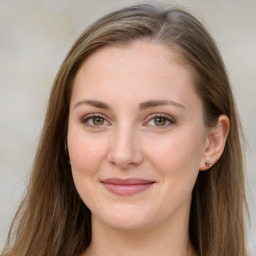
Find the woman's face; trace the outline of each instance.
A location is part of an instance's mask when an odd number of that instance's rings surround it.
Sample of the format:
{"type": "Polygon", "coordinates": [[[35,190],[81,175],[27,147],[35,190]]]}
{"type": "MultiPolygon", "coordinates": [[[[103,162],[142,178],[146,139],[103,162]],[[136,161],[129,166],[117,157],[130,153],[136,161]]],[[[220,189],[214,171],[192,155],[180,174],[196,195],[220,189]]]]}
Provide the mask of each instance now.
{"type": "Polygon", "coordinates": [[[151,228],[156,225],[188,222],[192,190],[201,165],[205,161],[204,154],[207,142],[207,133],[203,121],[203,113],[201,100],[194,90],[188,67],[183,63],[175,53],[168,48],[151,42],[135,42],[128,46],[117,47],[113,46],[106,47],[95,52],[87,59],[78,72],[74,82],[70,106],[70,111],[68,131],[68,145],[73,177],[79,195],[91,211],[93,221],[115,228],[125,230],[137,230],[151,228]]]}

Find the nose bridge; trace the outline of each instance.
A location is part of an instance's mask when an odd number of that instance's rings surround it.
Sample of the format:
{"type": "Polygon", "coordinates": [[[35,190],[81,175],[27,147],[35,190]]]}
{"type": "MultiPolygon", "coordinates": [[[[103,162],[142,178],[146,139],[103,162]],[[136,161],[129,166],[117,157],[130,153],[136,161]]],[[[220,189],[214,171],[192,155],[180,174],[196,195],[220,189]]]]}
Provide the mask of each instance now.
{"type": "Polygon", "coordinates": [[[110,144],[110,148],[108,157],[110,162],[113,164],[122,168],[124,168],[128,167],[132,165],[138,165],[142,160],[143,159],[139,144],[138,143],[138,131],[136,131],[135,127],[127,123],[123,123],[123,124],[115,127],[113,133],[110,144]]]}

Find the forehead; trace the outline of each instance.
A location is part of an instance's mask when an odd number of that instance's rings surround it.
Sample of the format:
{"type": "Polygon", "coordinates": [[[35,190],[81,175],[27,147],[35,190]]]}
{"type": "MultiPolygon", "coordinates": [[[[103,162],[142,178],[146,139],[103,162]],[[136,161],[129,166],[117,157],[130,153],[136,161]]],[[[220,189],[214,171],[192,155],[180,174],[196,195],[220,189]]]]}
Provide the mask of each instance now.
{"type": "MultiPolygon", "coordinates": [[[[83,64],[79,70],[84,69],[84,71],[90,67],[94,65],[101,64],[105,61],[113,61],[115,56],[116,57],[115,61],[119,60],[119,64],[118,68],[122,68],[125,64],[126,66],[130,60],[129,57],[132,57],[133,63],[142,64],[144,69],[152,65],[151,59],[153,59],[156,68],[158,64],[165,64],[168,66],[171,62],[175,62],[178,65],[188,70],[188,75],[190,75],[192,69],[191,65],[189,65],[184,56],[181,55],[174,47],[168,46],[152,41],[145,39],[129,42],[127,44],[111,45],[107,45],[100,48],[95,51],[88,56],[83,64]],[[142,60],[146,60],[143,63],[142,60]],[[151,60],[148,63],[147,60],[151,60]]],[[[131,65],[131,71],[134,66],[135,65],[131,65]]]]}
{"type": "Polygon", "coordinates": [[[137,41],[127,45],[117,46],[108,46],[100,49],[91,54],[82,65],[77,74],[74,81],[74,86],[72,94],[72,98],[78,98],[82,95],[87,98],[96,97],[109,97],[109,101],[123,98],[139,99],[137,101],[144,101],[154,97],[161,99],[165,97],[171,97],[175,100],[190,96],[195,93],[194,87],[191,76],[191,70],[188,64],[171,48],[153,42],[145,41],[137,41]]]}

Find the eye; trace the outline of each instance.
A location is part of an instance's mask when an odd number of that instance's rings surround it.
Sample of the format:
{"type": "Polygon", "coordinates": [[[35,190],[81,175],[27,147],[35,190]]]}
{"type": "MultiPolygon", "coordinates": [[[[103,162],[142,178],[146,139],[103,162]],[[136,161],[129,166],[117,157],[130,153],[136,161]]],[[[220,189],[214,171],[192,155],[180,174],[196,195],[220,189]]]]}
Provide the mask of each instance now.
{"type": "Polygon", "coordinates": [[[153,126],[161,128],[164,128],[169,126],[175,123],[175,120],[171,117],[165,114],[155,114],[155,115],[148,117],[150,118],[149,121],[147,121],[145,125],[148,126],[153,126]]]}
{"type": "Polygon", "coordinates": [[[104,123],[104,119],[100,117],[93,117],[92,119],[91,117],[93,125],[103,125],[104,123]]]}
{"type": "Polygon", "coordinates": [[[99,126],[97,127],[103,126],[110,125],[110,124],[105,118],[100,115],[88,115],[90,116],[86,116],[82,119],[82,123],[83,123],[88,126],[92,127],[96,127],[99,126]]]}
{"type": "Polygon", "coordinates": [[[154,120],[154,124],[157,126],[162,126],[166,125],[167,122],[166,118],[161,117],[158,117],[153,119],[154,120]]]}

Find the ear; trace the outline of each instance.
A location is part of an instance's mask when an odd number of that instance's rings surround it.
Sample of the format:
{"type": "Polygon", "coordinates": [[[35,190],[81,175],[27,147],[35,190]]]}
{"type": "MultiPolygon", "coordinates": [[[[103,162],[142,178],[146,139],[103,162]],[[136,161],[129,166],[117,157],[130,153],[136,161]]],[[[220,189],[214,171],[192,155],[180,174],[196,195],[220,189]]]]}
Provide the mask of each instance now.
{"type": "Polygon", "coordinates": [[[220,115],[217,123],[215,127],[211,127],[207,132],[207,135],[205,147],[200,164],[200,170],[203,171],[207,170],[217,162],[221,156],[224,150],[225,146],[226,140],[228,136],[230,124],[229,118],[225,115],[220,115]]]}

